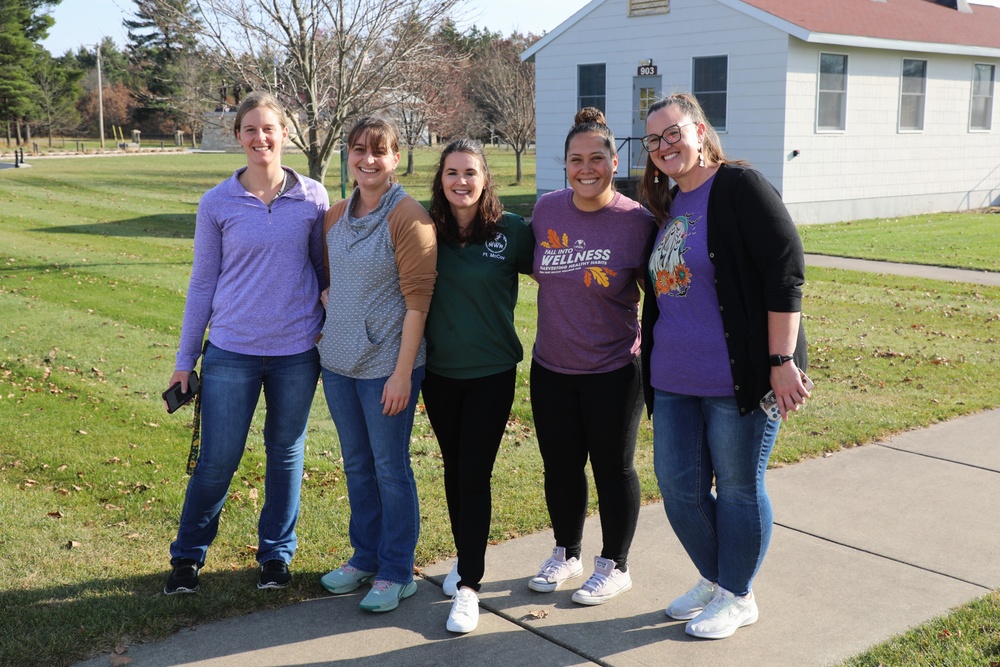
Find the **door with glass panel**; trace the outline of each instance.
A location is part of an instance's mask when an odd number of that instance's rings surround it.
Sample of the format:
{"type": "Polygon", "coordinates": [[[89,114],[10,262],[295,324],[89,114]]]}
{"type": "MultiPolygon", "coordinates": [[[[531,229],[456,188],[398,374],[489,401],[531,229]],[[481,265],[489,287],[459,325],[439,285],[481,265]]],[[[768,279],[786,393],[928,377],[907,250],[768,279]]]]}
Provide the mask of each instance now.
{"type": "Polygon", "coordinates": [[[633,81],[632,128],[631,136],[634,140],[630,142],[630,153],[631,167],[640,169],[644,168],[646,155],[638,139],[646,135],[645,126],[648,109],[660,96],[662,88],[661,75],[654,76],[634,76],[633,81]]]}

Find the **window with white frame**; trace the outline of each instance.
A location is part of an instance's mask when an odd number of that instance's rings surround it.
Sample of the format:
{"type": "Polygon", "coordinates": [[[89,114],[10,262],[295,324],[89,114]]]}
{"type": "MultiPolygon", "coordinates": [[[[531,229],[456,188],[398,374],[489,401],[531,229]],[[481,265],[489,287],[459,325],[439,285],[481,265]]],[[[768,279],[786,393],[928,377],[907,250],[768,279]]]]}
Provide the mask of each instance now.
{"type": "Polygon", "coordinates": [[[693,58],[692,67],[692,91],[702,107],[709,122],[717,131],[725,131],[727,122],[728,60],[728,56],[697,57],[693,58]]]}
{"type": "Polygon", "coordinates": [[[606,97],[606,66],[603,62],[599,64],[592,64],[578,65],[578,110],[587,107],[595,107],[605,113],[606,97]]]}
{"type": "Polygon", "coordinates": [[[846,108],[847,90],[848,56],[841,54],[821,53],[818,82],[817,111],[817,130],[822,131],[841,131],[846,129],[846,108]]]}
{"type": "Polygon", "coordinates": [[[924,127],[924,115],[926,95],[927,67],[927,60],[903,59],[900,93],[899,114],[899,130],[904,131],[922,131],[924,127]]]}
{"type": "Polygon", "coordinates": [[[993,100],[995,73],[995,65],[987,64],[974,64],[970,117],[970,130],[990,131],[992,127],[993,100]]]}

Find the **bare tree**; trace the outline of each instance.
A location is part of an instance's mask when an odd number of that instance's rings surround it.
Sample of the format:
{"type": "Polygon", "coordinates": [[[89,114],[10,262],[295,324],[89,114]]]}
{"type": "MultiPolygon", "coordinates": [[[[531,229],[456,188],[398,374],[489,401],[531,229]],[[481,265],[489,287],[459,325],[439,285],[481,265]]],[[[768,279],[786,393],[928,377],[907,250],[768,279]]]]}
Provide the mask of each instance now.
{"type": "Polygon", "coordinates": [[[310,176],[323,182],[336,144],[350,119],[358,114],[384,108],[402,91],[402,65],[433,56],[432,39],[434,28],[451,12],[459,0],[195,0],[206,37],[232,76],[252,88],[275,92],[292,113],[293,141],[307,155],[310,176]]]}
{"type": "Polygon", "coordinates": [[[516,153],[516,183],[522,182],[522,155],[528,148],[535,135],[535,80],[534,63],[529,61],[521,62],[520,53],[539,38],[532,35],[525,36],[515,33],[508,39],[496,40],[478,56],[472,85],[473,96],[478,106],[485,111],[488,121],[516,153]]]}
{"type": "MultiPolygon", "coordinates": [[[[427,57],[405,63],[401,66],[402,84],[401,97],[393,104],[393,114],[400,129],[401,139],[407,150],[407,175],[413,175],[413,149],[422,143],[431,143],[428,134],[432,126],[439,128],[449,120],[449,115],[467,99],[465,88],[465,76],[470,60],[468,53],[460,53],[441,40],[435,40],[434,51],[427,57]]],[[[471,111],[471,105],[465,104],[471,111]]]]}

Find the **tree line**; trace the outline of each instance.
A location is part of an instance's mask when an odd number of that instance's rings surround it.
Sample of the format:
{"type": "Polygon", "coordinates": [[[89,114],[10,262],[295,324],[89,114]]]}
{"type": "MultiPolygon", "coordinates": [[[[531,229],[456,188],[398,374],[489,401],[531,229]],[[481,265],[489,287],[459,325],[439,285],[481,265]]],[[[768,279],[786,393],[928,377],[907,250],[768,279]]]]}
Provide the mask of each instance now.
{"type": "Polygon", "coordinates": [[[461,135],[507,143],[517,155],[517,180],[522,180],[521,157],[535,137],[534,63],[521,61],[519,54],[539,37],[517,33],[507,36],[474,26],[460,31],[456,19],[461,0],[132,0],[131,13],[122,21],[128,40],[121,48],[110,37],[55,57],[40,45],[54,23],[50,12],[62,0],[4,0],[0,5],[0,122],[5,126],[7,145],[28,145],[43,134],[51,147],[53,136],[98,136],[99,99],[107,136],[113,126],[139,130],[147,136],[170,136],[182,131],[195,147],[204,128],[206,113],[231,109],[251,90],[266,90],[276,95],[290,111],[294,143],[307,156],[309,175],[322,182],[345,129],[361,114],[377,112],[392,116],[399,125],[407,156],[407,173],[413,173],[413,149],[438,139],[461,135]]]}

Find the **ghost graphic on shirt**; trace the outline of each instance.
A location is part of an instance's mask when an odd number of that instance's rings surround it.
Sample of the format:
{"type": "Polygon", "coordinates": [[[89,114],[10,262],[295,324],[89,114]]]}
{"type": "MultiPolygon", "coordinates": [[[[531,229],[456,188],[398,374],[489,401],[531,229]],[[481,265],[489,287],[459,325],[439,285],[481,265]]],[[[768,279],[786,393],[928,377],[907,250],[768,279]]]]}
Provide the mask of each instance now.
{"type": "Polygon", "coordinates": [[[654,290],[657,296],[685,296],[691,281],[691,273],[683,258],[684,253],[688,250],[686,246],[686,239],[697,220],[692,220],[688,215],[682,214],[673,218],[666,228],[650,259],[649,266],[650,272],[655,280],[654,290]]]}

